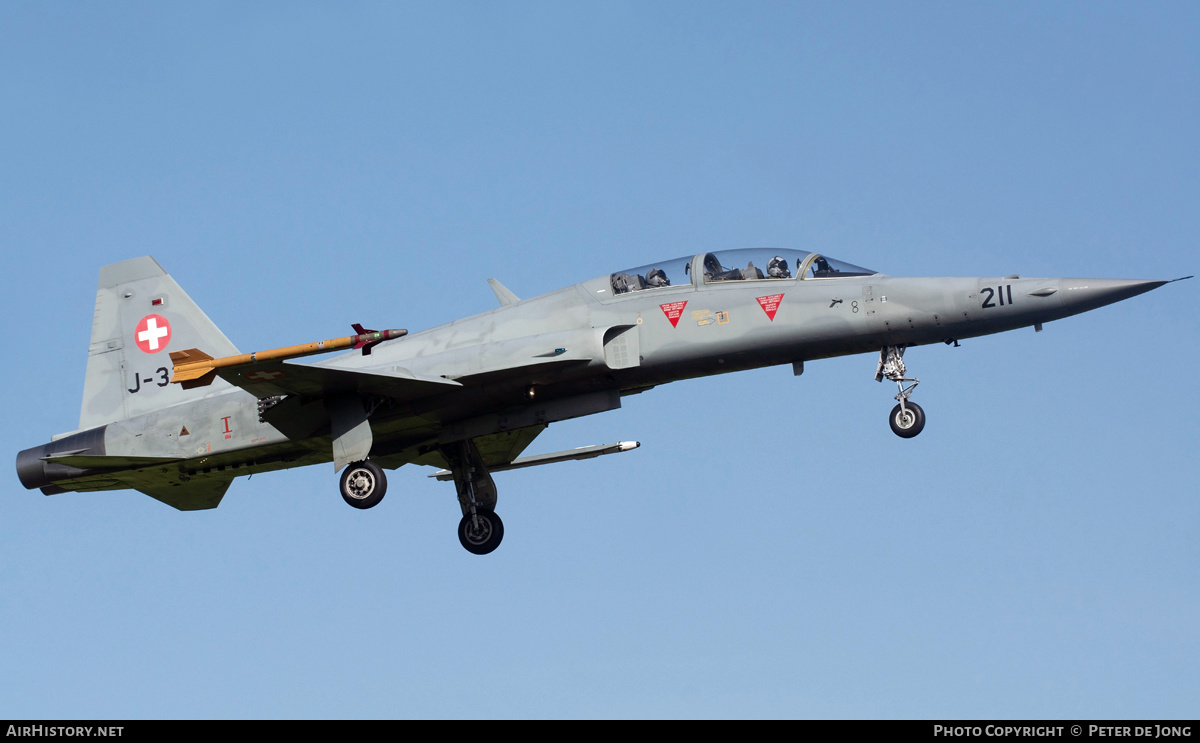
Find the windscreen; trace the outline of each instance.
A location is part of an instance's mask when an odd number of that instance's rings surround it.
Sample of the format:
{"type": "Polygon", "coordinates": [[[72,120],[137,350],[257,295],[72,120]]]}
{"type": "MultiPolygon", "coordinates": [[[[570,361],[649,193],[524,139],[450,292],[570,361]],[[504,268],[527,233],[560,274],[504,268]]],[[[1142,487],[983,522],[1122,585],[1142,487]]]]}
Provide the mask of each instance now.
{"type": "Polygon", "coordinates": [[[618,295],[625,293],[663,288],[675,285],[687,285],[691,283],[687,271],[692,256],[688,256],[650,264],[613,273],[610,277],[613,294],[618,295]]]}

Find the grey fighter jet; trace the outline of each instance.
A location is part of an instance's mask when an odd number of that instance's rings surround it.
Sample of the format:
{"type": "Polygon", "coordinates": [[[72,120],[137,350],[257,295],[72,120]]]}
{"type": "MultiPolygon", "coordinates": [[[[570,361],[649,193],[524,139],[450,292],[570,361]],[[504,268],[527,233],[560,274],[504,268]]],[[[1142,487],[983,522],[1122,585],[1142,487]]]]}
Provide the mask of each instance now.
{"type": "Polygon", "coordinates": [[[744,249],[675,258],[609,274],[525,301],[491,279],[499,308],[410,336],[403,330],[372,331],[356,325],[353,336],[243,355],[160,266],[147,256],[101,268],[78,430],[18,453],[16,465],[21,484],[48,494],[133,488],[183,511],[216,507],[236,476],[333,461],[344,501],[361,510],[378,504],[386,492],[385,470],[411,463],[441,467],[433,476],[454,482],[461,509],[460,542],[476,555],[494,551],[504,535],[492,472],[627,451],[635,441],[522,458],[521,452],[551,423],[621,407],[621,398],[675,380],[788,363],[798,375],[808,360],[877,352],[876,379],[893,381],[898,389],[888,422],[898,437],[915,437],[925,425],[925,413],[911,398],[918,382],[905,371],[904,349],[1043,324],[1148,292],[1166,281],[1000,277],[968,278],[895,278],[808,251],[744,249]],[[296,361],[301,357],[342,349],[350,351],[316,364],[296,361]]]}

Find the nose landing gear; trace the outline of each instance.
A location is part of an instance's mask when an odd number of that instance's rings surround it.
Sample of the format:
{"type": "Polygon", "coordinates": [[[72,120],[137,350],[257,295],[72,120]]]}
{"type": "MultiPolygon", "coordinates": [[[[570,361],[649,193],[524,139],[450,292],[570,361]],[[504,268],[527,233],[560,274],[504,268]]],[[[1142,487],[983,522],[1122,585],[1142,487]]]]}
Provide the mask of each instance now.
{"type": "Polygon", "coordinates": [[[881,349],[875,380],[880,381],[885,378],[898,384],[899,391],[895,398],[899,404],[894,407],[889,416],[889,424],[895,434],[903,438],[913,438],[923,430],[925,423],[925,415],[922,407],[908,400],[919,383],[918,379],[905,377],[906,369],[902,358],[905,350],[905,346],[889,346],[881,349]],[[912,382],[908,387],[903,386],[905,382],[912,382]]]}

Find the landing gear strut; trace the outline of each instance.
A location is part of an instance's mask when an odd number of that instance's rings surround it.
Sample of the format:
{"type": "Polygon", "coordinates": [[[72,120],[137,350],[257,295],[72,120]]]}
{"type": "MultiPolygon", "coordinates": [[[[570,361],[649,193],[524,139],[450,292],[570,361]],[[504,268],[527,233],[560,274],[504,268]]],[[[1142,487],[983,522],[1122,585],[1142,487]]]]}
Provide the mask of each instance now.
{"type": "Polygon", "coordinates": [[[496,487],[473,441],[468,440],[442,449],[442,454],[449,464],[452,471],[463,516],[458,527],[460,544],[471,553],[479,555],[489,554],[499,546],[504,534],[503,522],[495,512],[497,497],[496,487]]]}
{"type": "Polygon", "coordinates": [[[368,509],[378,504],[386,493],[387,486],[386,477],[381,467],[370,461],[362,461],[349,464],[343,472],[340,482],[340,488],[343,499],[350,505],[359,509],[368,509]]]}
{"type": "Polygon", "coordinates": [[[902,358],[905,350],[905,346],[889,346],[881,349],[875,380],[880,381],[885,378],[898,384],[899,392],[895,397],[899,404],[894,407],[889,416],[889,423],[892,430],[896,435],[905,438],[915,437],[924,429],[925,417],[922,407],[908,400],[919,383],[918,379],[905,377],[906,369],[902,358]],[[903,386],[905,382],[912,382],[908,387],[903,386]]]}

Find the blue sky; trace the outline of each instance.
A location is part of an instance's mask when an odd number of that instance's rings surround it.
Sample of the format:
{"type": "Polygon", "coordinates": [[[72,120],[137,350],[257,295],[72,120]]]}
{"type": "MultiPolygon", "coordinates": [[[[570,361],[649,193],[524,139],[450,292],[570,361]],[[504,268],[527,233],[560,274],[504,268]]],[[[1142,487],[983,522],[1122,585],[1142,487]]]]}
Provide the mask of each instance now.
{"type": "MultiPolygon", "coordinates": [[[[1200,692],[1198,443],[1196,281],[1031,330],[908,352],[929,424],[918,439],[900,440],[885,425],[894,390],[874,382],[870,355],[810,363],[801,379],[782,367],[674,384],[626,400],[623,410],[551,426],[530,453],[629,439],[643,442],[635,453],[496,475],[506,542],[485,559],[458,546],[453,488],[413,466],[392,472],[387,500],[367,513],[344,506],[331,465],[238,479],[217,511],[182,514],[135,492],[44,497],[10,477],[0,496],[0,717],[833,717],[1194,718],[1200,692]]],[[[241,349],[254,350],[344,335],[352,323],[419,330],[494,307],[490,276],[523,297],[666,256],[759,245],[815,250],[893,275],[999,275],[1172,278],[1197,272],[1200,237],[1200,9],[1193,3],[282,3],[9,3],[0,6],[0,239],[8,285],[0,309],[10,352],[3,368],[7,424],[0,434],[9,455],[76,427],[98,267],[152,254],[241,349]]]]}

